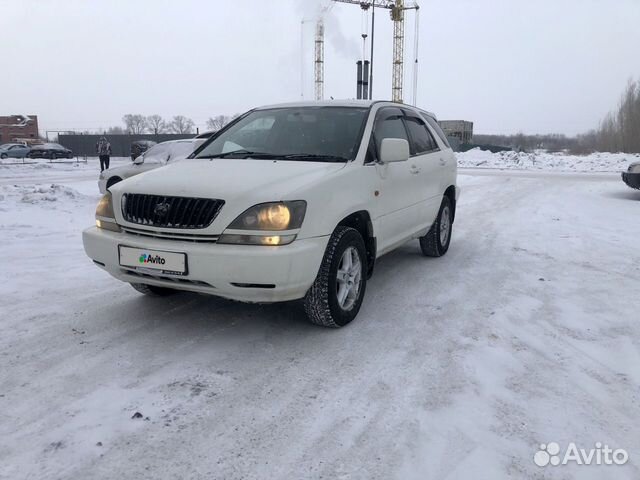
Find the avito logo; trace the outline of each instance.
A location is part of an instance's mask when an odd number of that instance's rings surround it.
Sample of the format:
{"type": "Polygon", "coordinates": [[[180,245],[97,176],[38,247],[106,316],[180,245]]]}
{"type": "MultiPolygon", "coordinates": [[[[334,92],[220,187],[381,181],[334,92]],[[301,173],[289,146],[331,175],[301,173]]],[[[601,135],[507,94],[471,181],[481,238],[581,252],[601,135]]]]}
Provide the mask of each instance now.
{"type": "Polygon", "coordinates": [[[157,264],[164,265],[166,260],[162,257],[158,255],[153,256],[149,254],[142,254],[139,258],[139,262],[145,264],[151,263],[152,264],[157,264]]]}

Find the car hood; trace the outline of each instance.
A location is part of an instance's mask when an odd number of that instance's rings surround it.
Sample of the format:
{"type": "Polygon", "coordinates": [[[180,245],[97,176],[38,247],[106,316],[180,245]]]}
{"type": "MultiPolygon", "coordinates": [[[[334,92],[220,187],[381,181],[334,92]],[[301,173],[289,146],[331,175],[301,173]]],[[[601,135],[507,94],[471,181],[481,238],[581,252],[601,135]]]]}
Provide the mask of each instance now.
{"type": "Polygon", "coordinates": [[[127,176],[132,173],[134,169],[132,164],[126,164],[128,165],[123,165],[115,167],[110,168],[105,170],[101,173],[101,178],[107,178],[115,175],[120,176],[127,176]]]}
{"type": "Polygon", "coordinates": [[[243,203],[286,200],[288,195],[300,189],[344,168],[345,163],[259,160],[247,159],[187,159],[131,178],[115,186],[115,192],[120,193],[126,192],[222,199],[228,204],[238,200],[243,203]]]}

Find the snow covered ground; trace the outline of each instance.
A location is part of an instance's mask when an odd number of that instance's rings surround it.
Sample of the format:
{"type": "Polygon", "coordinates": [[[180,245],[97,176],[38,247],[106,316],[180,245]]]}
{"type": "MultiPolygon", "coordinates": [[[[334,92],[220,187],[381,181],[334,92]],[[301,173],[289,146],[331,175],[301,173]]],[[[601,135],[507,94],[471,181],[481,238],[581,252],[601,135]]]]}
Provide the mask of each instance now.
{"type": "Polygon", "coordinates": [[[640,155],[634,154],[627,154],[595,153],[590,155],[580,156],[557,153],[549,153],[542,151],[538,151],[530,153],[513,151],[494,153],[475,149],[470,151],[457,154],[460,167],[468,168],[482,168],[528,170],[560,171],[569,172],[613,172],[626,171],[630,163],[640,161],[640,155]]]}
{"type": "Polygon", "coordinates": [[[631,479],[640,478],[640,326],[638,319],[640,272],[640,193],[627,188],[617,175],[461,170],[462,195],[450,253],[441,259],[423,258],[415,241],[384,257],[378,264],[358,319],[345,329],[327,330],[307,324],[300,304],[257,306],[187,293],[163,299],[146,298],[101,272],[83,254],[80,231],[92,223],[97,195],[95,162],[85,166],[0,167],[0,479],[73,479],[269,479],[282,478],[403,479],[602,478],[631,479]],[[592,449],[596,441],[627,450],[631,459],[625,466],[536,466],[532,459],[542,442],[592,449]]]}

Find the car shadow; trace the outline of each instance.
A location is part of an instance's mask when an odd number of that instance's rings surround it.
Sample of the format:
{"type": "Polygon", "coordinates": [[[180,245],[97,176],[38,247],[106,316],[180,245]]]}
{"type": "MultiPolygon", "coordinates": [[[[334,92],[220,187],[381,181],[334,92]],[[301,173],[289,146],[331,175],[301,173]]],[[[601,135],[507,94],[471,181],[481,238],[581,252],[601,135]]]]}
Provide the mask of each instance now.
{"type": "Polygon", "coordinates": [[[473,246],[467,245],[466,238],[460,237],[452,247],[448,255],[437,259],[424,257],[417,241],[413,241],[378,259],[373,276],[368,282],[364,302],[356,320],[345,329],[329,329],[313,325],[307,320],[302,300],[268,304],[250,304],[207,295],[181,291],[166,297],[151,297],[138,294],[123,285],[119,303],[99,307],[99,311],[94,311],[94,322],[99,321],[123,332],[132,331],[164,336],[168,333],[175,341],[205,341],[213,338],[231,340],[249,339],[258,336],[270,338],[281,337],[302,336],[317,340],[323,336],[344,335],[345,330],[356,331],[364,326],[374,328],[381,309],[389,309],[388,302],[403,296],[407,285],[424,284],[425,296],[455,264],[463,263],[464,252],[473,246]]]}
{"type": "Polygon", "coordinates": [[[629,188],[625,191],[623,190],[617,191],[604,193],[605,196],[612,198],[624,200],[631,200],[640,201],[640,190],[634,190],[629,188]]]}

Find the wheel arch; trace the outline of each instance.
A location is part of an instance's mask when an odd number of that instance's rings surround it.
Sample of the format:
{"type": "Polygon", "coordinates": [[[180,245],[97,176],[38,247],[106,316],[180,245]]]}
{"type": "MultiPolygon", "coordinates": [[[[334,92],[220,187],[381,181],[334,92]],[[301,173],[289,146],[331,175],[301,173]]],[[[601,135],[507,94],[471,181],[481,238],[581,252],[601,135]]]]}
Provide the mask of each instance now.
{"type": "Polygon", "coordinates": [[[341,220],[337,226],[344,226],[353,228],[361,234],[365,244],[367,256],[367,277],[370,278],[373,272],[377,253],[377,243],[373,226],[369,212],[366,210],[359,210],[348,215],[341,220]]]}
{"type": "Polygon", "coordinates": [[[456,188],[454,185],[450,185],[445,191],[444,196],[448,197],[451,203],[452,207],[452,216],[451,220],[452,224],[455,220],[456,212],[456,188]]]}
{"type": "Polygon", "coordinates": [[[123,179],[120,177],[116,175],[111,177],[107,180],[105,188],[108,189],[112,186],[122,181],[123,179]]]}

